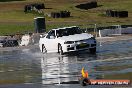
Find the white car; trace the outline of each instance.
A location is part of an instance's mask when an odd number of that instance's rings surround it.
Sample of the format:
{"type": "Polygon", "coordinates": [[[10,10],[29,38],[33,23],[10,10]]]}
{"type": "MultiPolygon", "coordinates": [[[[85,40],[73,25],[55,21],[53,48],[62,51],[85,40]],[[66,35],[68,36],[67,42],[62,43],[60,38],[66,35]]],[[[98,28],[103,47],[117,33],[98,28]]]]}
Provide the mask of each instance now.
{"type": "Polygon", "coordinates": [[[81,29],[79,27],[73,26],[72,27],[68,27],[53,29],[48,32],[45,36],[41,36],[40,40],[39,41],[39,45],[41,52],[46,53],[53,52],[57,52],[61,54],[61,55],[67,52],[77,51],[84,50],[88,50],[92,53],[96,53],[96,41],[93,35],[87,33],[83,33],[81,29]]]}

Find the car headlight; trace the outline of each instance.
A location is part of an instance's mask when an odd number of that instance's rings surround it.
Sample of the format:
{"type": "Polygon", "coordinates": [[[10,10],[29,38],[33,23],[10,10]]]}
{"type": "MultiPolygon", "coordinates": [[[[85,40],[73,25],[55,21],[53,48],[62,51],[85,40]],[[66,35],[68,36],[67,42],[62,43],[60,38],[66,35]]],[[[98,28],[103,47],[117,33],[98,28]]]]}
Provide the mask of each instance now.
{"type": "Polygon", "coordinates": [[[64,44],[73,44],[75,42],[73,41],[65,41],[64,44]]]}

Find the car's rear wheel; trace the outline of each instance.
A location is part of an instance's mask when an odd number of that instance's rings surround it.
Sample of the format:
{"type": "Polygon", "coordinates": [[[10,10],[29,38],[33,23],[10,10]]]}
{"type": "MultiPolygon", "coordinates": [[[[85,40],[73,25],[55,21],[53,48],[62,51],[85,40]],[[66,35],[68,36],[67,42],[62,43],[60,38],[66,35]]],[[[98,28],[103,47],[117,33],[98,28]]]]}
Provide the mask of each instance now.
{"type": "Polygon", "coordinates": [[[96,52],[96,47],[94,48],[90,48],[89,50],[91,54],[95,54],[96,52]]]}
{"type": "Polygon", "coordinates": [[[44,44],[42,44],[42,53],[46,53],[47,51],[44,44]]]}
{"type": "Polygon", "coordinates": [[[61,44],[58,44],[58,53],[61,55],[63,55],[63,52],[61,44]]]}

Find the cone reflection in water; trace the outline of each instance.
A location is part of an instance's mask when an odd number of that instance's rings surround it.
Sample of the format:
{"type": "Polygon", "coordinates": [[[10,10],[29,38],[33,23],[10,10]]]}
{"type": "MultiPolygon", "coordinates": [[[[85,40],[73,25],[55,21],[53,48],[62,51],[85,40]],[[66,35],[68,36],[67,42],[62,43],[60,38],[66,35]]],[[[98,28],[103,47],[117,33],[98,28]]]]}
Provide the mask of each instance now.
{"type": "Polygon", "coordinates": [[[82,77],[84,78],[88,78],[88,71],[84,71],[84,66],[81,71],[82,77]]]}

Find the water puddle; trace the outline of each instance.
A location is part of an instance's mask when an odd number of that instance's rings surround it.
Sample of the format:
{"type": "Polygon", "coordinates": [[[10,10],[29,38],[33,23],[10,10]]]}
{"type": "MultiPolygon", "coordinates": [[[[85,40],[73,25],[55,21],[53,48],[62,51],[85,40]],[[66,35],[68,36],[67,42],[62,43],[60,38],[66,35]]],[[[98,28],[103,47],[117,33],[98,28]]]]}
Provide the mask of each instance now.
{"type": "Polygon", "coordinates": [[[106,77],[106,75],[115,74],[124,74],[129,75],[126,73],[132,73],[132,53],[132,40],[126,40],[124,41],[108,42],[102,43],[98,43],[97,49],[97,53],[96,55],[92,55],[87,52],[88,51],[82,52],[78,52],[61,56],[60,55],[56,53],[46,54],[41,54],[38,47],[37,48],[17,50],[9,51],[0,51],[0,84],[9,84],[28,83],[33,83],[52,84],[78,84],[78,77],[80,76],[80,72],[83,66],[89,73],[89,77],[93,79],[102,78],[106,77]],[[113,69],[108,69],[111,67],[117,67],[113,69]],[[124,68],[120,69],[119,68],[123,66],[125,66],[124,68]],[[104,69],[106,70],[101,70],[104,69]]]}

